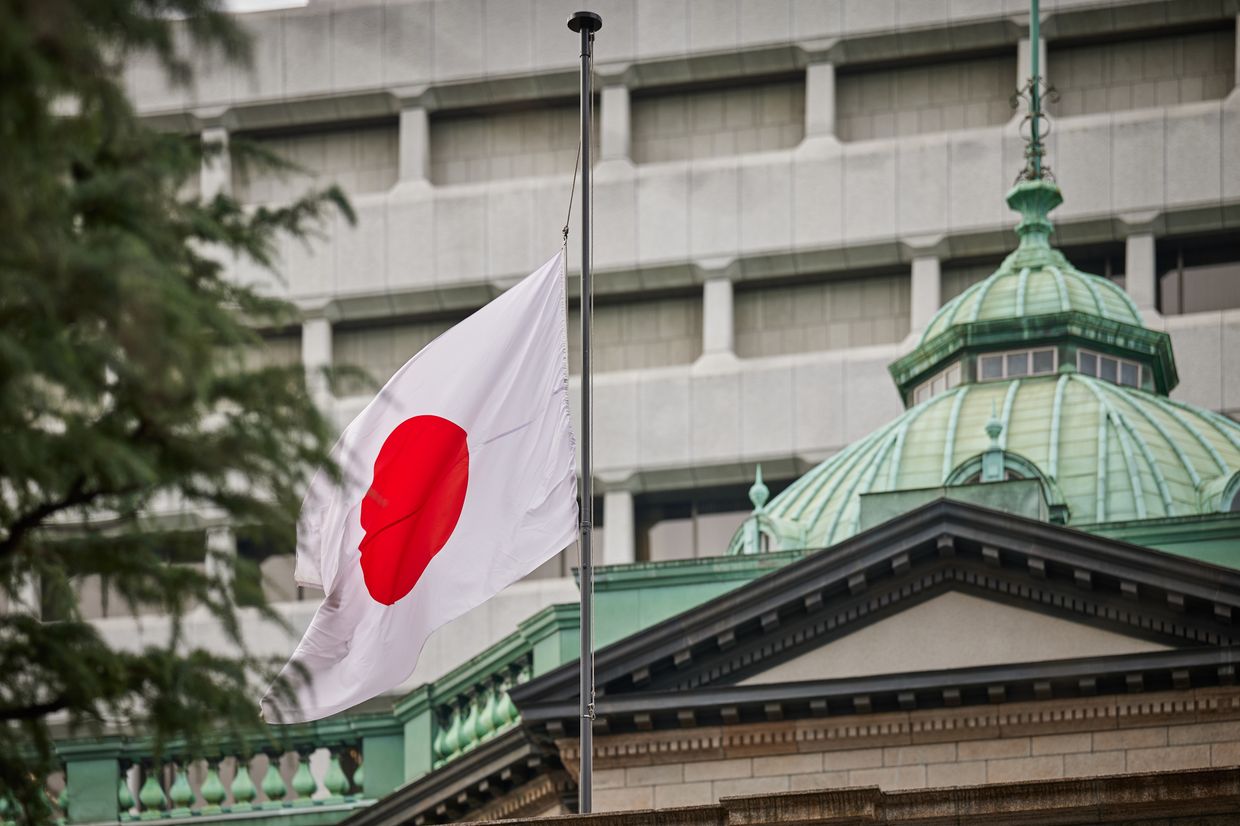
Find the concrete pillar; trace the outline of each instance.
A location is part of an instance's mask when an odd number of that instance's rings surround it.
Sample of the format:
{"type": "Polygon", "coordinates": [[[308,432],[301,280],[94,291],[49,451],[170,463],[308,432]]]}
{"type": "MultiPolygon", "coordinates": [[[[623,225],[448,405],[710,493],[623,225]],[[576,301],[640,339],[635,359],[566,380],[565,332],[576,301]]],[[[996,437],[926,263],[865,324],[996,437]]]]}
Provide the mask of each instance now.
{"type": "Polygon", "coordinates": [[[36,618],[42,618],[41,580],[37,574],[30,573],[21,577],[19,586],[15,595],[15,603],[11,608],[36,618]]]}
{"type": "Polygon", "coordinates": [[[911,271],[910,331],[919,331],[927,326],[941,305],[941,271],[939,259],[933,255],[913,258],[911,271]]]}
{"type": "Polygon", "coordinates": [[[624,490],[606,492],[603,498],[604,536],[604,565],[623,564],[634,562],[636,553],[635,532],[634,502],[632,493],[624,490]]]}
{"type": "Polygon", "coordinates": [[[1127,291],[1141,311],[1155,311],[1157,306],[1157,283],[1155,241],[1153,233],[1136,233],[1128,236],[1126,240],[1125,280],[1127,291]]]}
{"type": "Polygon", "coordinates": [[[206,535],[206,547],[207,553],[205,565],[205,569],[207,576],[225,583],[226,589],[230,588],[234,571],[233,565],[237,552],[237,548],[235,536],[231,528],[227,526],[216,526],[208,529],[206,535]]]}
{"type": "Polygon", "coordinates": [[[631,134],[630,97],[628,87],[621,85],[609,85],[602,88],[600,106],[600,161],[631,160],[631,134]]]}
{"type": "MultiPolygon", "coordinates": [[[[1240,55],[1240,14],[1238,14],[1236,18],[1236,53],[1240,55]]],[[[1235,74],[1235,85],[1240,86],[1240,60],[1236,60],[1234,68],[1235,74]]]]}
{"type": "Polygon", "coordinates": [[[424,107],[415,106],[402,109],[399,120],[399,177],[402,182],[430,181],[429,127],[429,120],[427,111],[424,107]]]}
{"type": "MultiPolygon", "coordinates": [[[[1022,88],[1030,76],[1030,40],[1027,36],[1019,40],[1018,47],[1017,86],[1022,88]]],[[[1047,58],[1047,44],[1045,38],[1040,38],[1039,45],[1040,50],[1039,54],[1040,74],[1045,82],[1050,83],[1047,58]]],[[[1019,116],[1023,117],[1026,109],[1022,106],[1016,110],[1019,116]]]]}
{"type": "Polygon", "coordinates": [[[835,113],[836,105],[834,64],[824,62],[810,64],[806,71],[806,86],[805,117],[806,137],[827,136],[835,136],[835,113]]]}
{"type": "Polygon", "coordinates": [[[320,406],[325,406],[330,395],[324,370],[332,366],[332,331],[331,322],[325,318],[319,317],[306,319],[302,327],[302,361],[307,377],[307,384],[311,395],[320,406]]]}
{"type": "Polygon", "coordinates": [[[228,145],[229,135],[226,129],[219,127],[212,127],[203,130],[201,137],[204,146],[217,144],[221,147],[218,154],[204,157],[200,173],[200,185],[201,197],[205,200],[211,199],[219,194],[231,194],[231,162],[228,145]]]}
{"type": "Polygon", "coordinates": [[[703,299],[703,356],[730,354],[734,354],[733,284],[728,278],[714,278],[704,282],[703,299]]]}

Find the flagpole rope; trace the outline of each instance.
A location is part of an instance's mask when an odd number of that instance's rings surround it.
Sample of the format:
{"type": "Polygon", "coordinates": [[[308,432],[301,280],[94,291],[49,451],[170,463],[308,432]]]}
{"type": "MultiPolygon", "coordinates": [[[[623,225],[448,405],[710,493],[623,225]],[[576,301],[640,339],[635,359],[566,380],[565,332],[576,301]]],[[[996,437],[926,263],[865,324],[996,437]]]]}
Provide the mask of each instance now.
{"type": "Polygon", "coordinates": [[[566,250],[570,230],[572,207],[575,195],[575,188],[580,167],[582,145],[580,137],[579,138],[577,153],[572,176],[565,223],[562,229],[563,240],[566,250]]]}

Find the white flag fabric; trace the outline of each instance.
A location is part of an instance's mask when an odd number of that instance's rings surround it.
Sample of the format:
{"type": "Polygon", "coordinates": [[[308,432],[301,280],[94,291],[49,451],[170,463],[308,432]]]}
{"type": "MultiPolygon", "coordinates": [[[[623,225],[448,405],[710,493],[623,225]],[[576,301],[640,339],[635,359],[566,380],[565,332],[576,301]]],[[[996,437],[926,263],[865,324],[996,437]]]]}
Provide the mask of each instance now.
{"type": "Polygon", "coordinates": [[[322,587],[326,596],[282,675],[293,688],[293,699],[269,689],[261,705],[267,721],[290,723],[324,718],[394,688],[410,676],[432,631],[479,605],[571,544],[577,531],[575,443],[569,415],[564,256],[562,252],[525,279],[432,342],[402,366],[344,432],[332,453],[343,474],[338,482],[322,471],[312,480],[299,521],[295,579],[301,584],[322,587]]]}

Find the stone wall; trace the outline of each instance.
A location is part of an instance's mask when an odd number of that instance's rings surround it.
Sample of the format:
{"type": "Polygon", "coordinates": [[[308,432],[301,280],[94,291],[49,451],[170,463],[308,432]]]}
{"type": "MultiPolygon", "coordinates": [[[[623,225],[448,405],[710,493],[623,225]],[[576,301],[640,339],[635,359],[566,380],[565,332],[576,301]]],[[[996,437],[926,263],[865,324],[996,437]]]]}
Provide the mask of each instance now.
{"type": "Polygon", "coordinates": [[[642,163],[709,158],[789,148],[799,144],[805,133],[805,84],[803,79],[756,83],[723,88],[699,88],[689,91],[635,95],[632,101],[632,156],[635,163],[642,163]]]}
{"type": "Polygon", "coordinates": [[[433,184],[446,185],[539,176],[567,176],[572,170],[579,140],[579,111],[576,101],[513,111],[494,111],[483,114],[447,115],[432,118],[430,126],[430,176],[433,184]]]}
{"type": "MultiPolygon", "coordinates": [[[[595,301],[592,335],[594,372],[604,372],[639,369],[691,363],[702,353],[702,302],[699,295],[607,303],[595,301]]],[[[576,309],[570,309],[568,321],[569,356],[570,374],[581,374],[580,315],[576,309]]]]}
{"type": "Polygon", "coordinates": [[[398,130],[395,124],[338,128],[270,137],[253,137],[239,136],[236,140],[249,140],[299,168],[287,172],[266,170],[241,164],[235,152],[232,167],[232,191],[242,202],[253,203],[287,202],[316,187],[338,184],[350,194],[357,194],[386,191],[396,183],[398,176],[398,130]]]}
{"type": "Polygon", "coordinates": [[[909,332],[910,282],[906,273],[877,275],[865,278],[837,279],[737,291],[734,299],[736,352],[740,357],[757,357],[900,342],[909,332]]]}
{"type": "Polygon", "coordinates": [[[1048,58],[1047,76],[1059,95],[1059,100],[1047,102],[1050,114],[1062,117],[1216,100],[1225,97],[1234,85],[1236,33],[1233,29],[1056,47],[1052,44],[1048,58]]]}
{"type": "Polygon", "coordinates": [[[1016,57],[1013,53],[994,56],[894,68],[863,69],[839,73],[837,81],[837,130],[841,141],[856,141],[985,127],[1004,123],[1014,117],[1009,99],[1016,85],[1016,57]]]}
{"type": "MultiPolygon", "coordinates": [[[[438,336],[460,321],[458,316],[447,318],[396,321],[357,327],[338,327],[333,334],[332,354],[334,366],[349,366],[365,370],[374,384],[373,390],[385,383],[405,362],[438,336]]],[[[343,381],[342,393],[362,392],[369,386],[367,381],[356,379],[343,381]]]]}
{"type": "MultiPolygon", "coordinates": [[[[645,826],[654,822],[686,826],[816,824],[823,826],[854,826],[858,824],[909,824],[950,823],[959,826],[1005,823],[1053,823],[1065,826],[1106,823],[1128,826],[1222,826],[1235,823],[1240,791],[1240,773],[1233,769],[1208,769],[1101,778],[1087,781],[1067,779],[1034,781],[978,789],[954,787],[920,791],[890,791],[873,788],[798,792],[748,794],[739,790],[718,804],[693,806],[668,812],[597,813],[563,818],[558,823],[574,826],[645,826]]],[[[513,824],[532,823],[537,819],[524,817],[513,824]]]]}
{"type": "Polygon", "coordinates": [[[866,715],[829,722],[807,721],[684,730],[676,746],[645,748],[635,743],[658,740],[662,733],[619,735],[596,739],[595,811],[612,811],[708,804],[727,796],[866,786],[892,790],[975,785],[1240,765],[1240,704],[1240,691],[1229,688],[1140,696],[1139,702],[1125,697],[1001,704],[988,708],[866,715]],[[824,726],[821,738],[809,735],[815,724],[824,726]]]}
{"type": "Polygon", "coordinates": [[[942,271],[941,300],[943,304],[961,294],[970,286],[983,280],[996,270],[1000,260],[994,260],[981,263],[975,263],[948,265],[943,266],[942,271]]]}

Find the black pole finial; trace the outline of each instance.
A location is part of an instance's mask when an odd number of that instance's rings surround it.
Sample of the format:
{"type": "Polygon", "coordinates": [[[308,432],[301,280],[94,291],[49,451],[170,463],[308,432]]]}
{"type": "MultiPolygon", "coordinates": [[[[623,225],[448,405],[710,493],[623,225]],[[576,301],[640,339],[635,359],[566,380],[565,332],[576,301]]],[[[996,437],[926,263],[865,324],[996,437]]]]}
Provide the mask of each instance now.
{"type": "Polygon", "coordinates": [[[602,25],[602,21],[601,16],[596,13],[587,11],[577,11],[571,15],[567,22],[568,28],[574,32],[580,33],[583,29],[591,34],[601,29],[602,25]]]}

